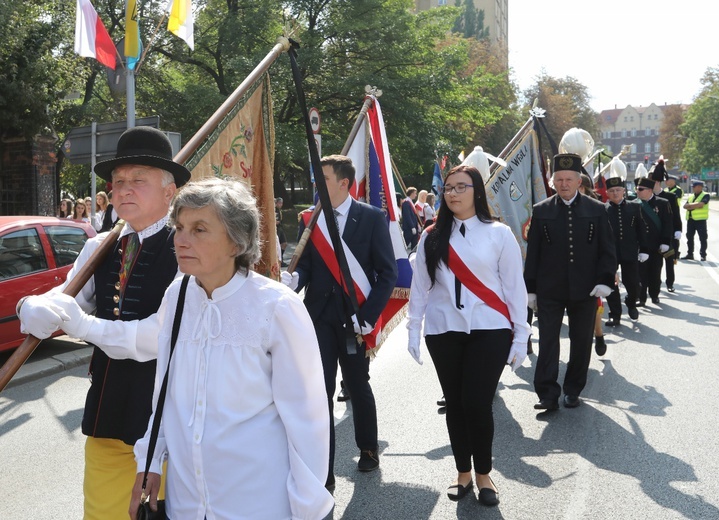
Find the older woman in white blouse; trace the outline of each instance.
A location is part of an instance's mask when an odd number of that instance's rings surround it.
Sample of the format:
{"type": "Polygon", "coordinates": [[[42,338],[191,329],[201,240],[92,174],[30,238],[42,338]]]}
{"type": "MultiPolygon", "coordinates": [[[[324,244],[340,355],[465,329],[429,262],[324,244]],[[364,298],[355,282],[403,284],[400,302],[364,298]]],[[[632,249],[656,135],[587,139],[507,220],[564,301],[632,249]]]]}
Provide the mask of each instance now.
{"type": "MultiPolygon", "coordinates": [[[[285,286],[249,270],[260,257],[259,217],[253,197],[240,182],[209,180],[189,184],[179,191],[169,218],[175,229],[175,248],[180,270],[190,276],[178,339],[172,356],[167,394],[157,444],[146,489],[152,505],[159,489],[161,461],[167,457],[166,494],[166,514],[171,520],[294,519],[321,519],[329,513],[334,501],[324,486],[328,473],[329,429],[321,360],[312,322],[300,298],[285,286]]],[[[168,362],[171,330],[180,286],[179,279],[169,287],[159,313],[161,324],[154,406],[168,362]]],[[[139,503],[151,428],[135,447],[138,475],[129,512],[134,519],[139,503]]]]}
{"type": "Polygon", "coordinates": [[[492,411],[492,402],[500,376],[507,363],[514,371],[526,357],[527,341],[531,332],[527,320],[527,296],[522,275],[523,269],[520,249],[509,227],[492,219],[487,202],[483,183],[479,170],[470,166],[459,166],[450,171],[445,181],[441,204],[435,224],[423,233],[417,248],[409,305],[409,352],[421,364],[420,343],[423,322],[426,343],[436,369],[446,403],[446,421],[458,476],[446,492],[451,500],[460,500],[473,488],[472,471],[473,465],[481,504],[491,506],[499,504],[498,491],[491,478],[494,425],[492,411]]]}

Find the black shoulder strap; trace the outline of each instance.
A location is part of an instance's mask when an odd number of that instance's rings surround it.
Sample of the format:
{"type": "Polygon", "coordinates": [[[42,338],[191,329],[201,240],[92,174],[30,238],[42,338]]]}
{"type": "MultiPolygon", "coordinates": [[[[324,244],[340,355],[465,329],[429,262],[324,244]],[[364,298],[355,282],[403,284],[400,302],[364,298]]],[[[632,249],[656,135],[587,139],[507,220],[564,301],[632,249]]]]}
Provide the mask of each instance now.
{"type": "Polygon", "coordinates": [[[170,368],[170,363],[179,332],[180,324],[183,311],[186,291],[190,275],[184,275],[180,288],[174,320],[171,338],[170,352],[167,369],[165,373],[158,400],[153,421],[146,462],[145,472],[143,479],[142,489],[145,489],[152,458],[155,450],[167,388],[170,368]]]}

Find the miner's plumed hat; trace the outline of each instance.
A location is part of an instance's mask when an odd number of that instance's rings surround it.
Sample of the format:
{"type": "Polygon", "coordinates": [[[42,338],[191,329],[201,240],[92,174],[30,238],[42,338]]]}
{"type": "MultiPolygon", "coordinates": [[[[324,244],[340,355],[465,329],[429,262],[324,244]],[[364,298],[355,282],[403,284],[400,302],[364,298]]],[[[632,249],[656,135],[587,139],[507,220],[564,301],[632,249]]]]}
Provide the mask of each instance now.
{"type": "Polygon", "coordinates": [[[574,171],[578,173],[582,173],[582,160],[579,155],[571,153],[567,153],[565,154],[558,154],[554,156],[552,164],[552,172],[562,171],[567,170],[574,171]]]}
{"type": "Polygon", "coordinates": [[[661,155],[656,164],[654,165],[649,173],[649,175],[653,180],[661,182],[665,181],[667,177],[668,173],[665,166],[665,159],[661,155]]]}
{"type": "Polygon", "coordinates": [[[650,189],[654,189],[655,185],[655,181],[650,178],[644,177],[639,179],[637,183],[638,186],[645,187],[650,189]]]}
{"type": "Polygon", "coordinates": [[[624,188],[625,186],[625,181],[620,177],[611,177],[606,179],[606,183],[607,189],[616,187],[620,187],[624,188]]]}
{"type": "Polygon", "coordinates": [[[166,134],[158,129],[145,126],[138,126],[125,131],[119,138],[115,158],[100,162],[95,165],[95,174],[108,181],[112,181],[112,172],[118,166],[127,164],[148,166],[162,169],[171,173],[174,178],[176,186],[180,187],[189,181],[191,176],[190,171],[182,165],[173,161],[172,145],[166,134]]]}

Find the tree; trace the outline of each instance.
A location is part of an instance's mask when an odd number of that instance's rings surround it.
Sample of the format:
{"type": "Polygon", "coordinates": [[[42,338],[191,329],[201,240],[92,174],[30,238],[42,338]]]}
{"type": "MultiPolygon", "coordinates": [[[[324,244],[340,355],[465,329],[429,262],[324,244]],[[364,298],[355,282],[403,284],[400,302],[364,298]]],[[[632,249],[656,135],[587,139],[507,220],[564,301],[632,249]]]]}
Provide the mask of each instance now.
{"type": "Polygon", "coordinates": [[[670,105],[664,108],[662,124],[659,131],[659,143],[662,154],[667,160],[667,168],[681,168],[680,162],[686,139],[680,132],[680,127],[684,121],[684,116],[685,108],[681,105],[670,105]]]}
{"type": "MultiPolygon", "coordinates": [[[[587,87],[573,77],[554,78],[542,71],[535,84],[524,92],[527,111],[536,98],[538,106],[546,110],[545,124],[552,138],[557,145],[566,131],[573,127],[584,129],[598,141],[599,129],[597,115],[590,106],[589,102],[590,98],[587,87]]],[[[542,140],[542,152],[548,156],[553,154],[548,142],[542,140]]]]}
{"type": "Polygon", "coordinates": [[[679,127],[681,135],[686,136],[686,143],[681,158],[681,162],[685,169],[693,173],[700,173],[703,167],[714,168],[719,167],[719,68],[708,68],[701,81],[703,88],[685,113],[685,122],[679,127]]]}

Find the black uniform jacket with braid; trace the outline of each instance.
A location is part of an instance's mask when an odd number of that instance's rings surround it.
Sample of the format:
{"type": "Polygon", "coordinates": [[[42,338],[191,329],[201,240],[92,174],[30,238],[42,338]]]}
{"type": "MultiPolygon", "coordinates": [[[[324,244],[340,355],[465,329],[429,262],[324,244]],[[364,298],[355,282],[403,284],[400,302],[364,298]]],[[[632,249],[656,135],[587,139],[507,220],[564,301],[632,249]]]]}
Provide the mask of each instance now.
{"type": "Polygon", "coordinates": [[[528,293],[536,293],[538,297],[560,300],[582,300],[590,297],[590,292],[598,283],[612,287],[617,266],[614,238],[604,203],[578,193],[571,205],[567,206],[557,194],[535,205],[529,232],[524,277],[528,293]]]}

